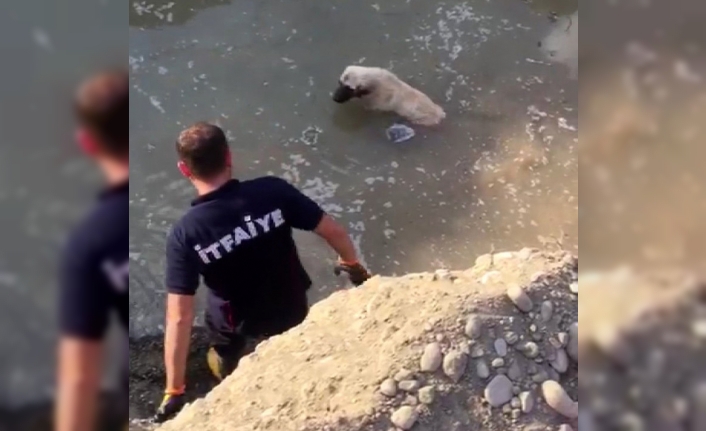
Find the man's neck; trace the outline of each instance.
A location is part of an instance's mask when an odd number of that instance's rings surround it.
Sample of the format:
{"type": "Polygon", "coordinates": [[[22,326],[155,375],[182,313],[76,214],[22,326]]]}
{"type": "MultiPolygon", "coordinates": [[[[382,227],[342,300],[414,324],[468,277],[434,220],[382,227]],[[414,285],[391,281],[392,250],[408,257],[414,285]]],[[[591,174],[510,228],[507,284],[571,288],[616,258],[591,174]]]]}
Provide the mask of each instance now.
{"type": "Polygon", "coordinates": [[[129,181],[129,162],[107,161],[101,163],[101,168],[109,186],[114,186],[129,181]]]}
{"type": "Polygon", "coordinates": [[[224,175],[212,180],[207,181],[199,180],[193,180],[193,184],[196,189],[199,196],[202,196],[212,192],[220,188],[231,180],[231,176],[230,174],[224,175]]]}

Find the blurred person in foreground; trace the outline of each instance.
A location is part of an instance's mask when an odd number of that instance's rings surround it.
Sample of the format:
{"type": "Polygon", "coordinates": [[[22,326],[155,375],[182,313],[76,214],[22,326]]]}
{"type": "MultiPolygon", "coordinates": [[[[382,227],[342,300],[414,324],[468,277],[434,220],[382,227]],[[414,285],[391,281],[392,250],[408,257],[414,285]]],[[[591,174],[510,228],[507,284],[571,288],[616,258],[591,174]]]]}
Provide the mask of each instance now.
{"type": "MultiPolygon", "coordinates": [[[[127,348],[127,334],[129,313],[128,278],[129,221],[129,76],[125,71],[108,71],[93,76],[80,85],[75,97],[75,110],[78,122],[76,138],[83,153],[92,159],[102,172],[106,183],[93,208],[71,234],[64,252],[61,270],[60,293],[60,329],[56,431],[86,431],[96,429],[97,403],[103,369],[103,350],[111,312],[117,312],[120,324],[125,330],[125,348],[127,348]]],[[[127,410],[128,368],[128,353],[126,349],[121,383],[127,410]]],[[[124,423],[127,429],[127,414],[124,423]]]]}
{"type": "Polygon", "coordinates": [[[336,270],[346,272],[353,284],[359,286],[371,276],[361,264],[347,231],[310,199],[286,181],[275,177],[264,177],[247,181],[233,180],[231,154],[225,134],[219,127],[206,123],[198,123],[180,133],[176,144],[179,171],[194,185],[198,195],[191,208],[173,227],[168,237],[166,253],[167,321],[165,338],[166,394],[154,420],[161,422],[174,416],[184,405],[186,363],[194,315],[194,297],[202,276],[208,290],[206,323],[211,345],[207,355],[208,367],[218,380],[222,380],[236,368],[249,340],[261,340],[283,333],[303,322],[309,311],[307,292],[312,282],[302,265],[292,235],[293,229],[312,231],[324,238],[340,257],[336,270]]]}

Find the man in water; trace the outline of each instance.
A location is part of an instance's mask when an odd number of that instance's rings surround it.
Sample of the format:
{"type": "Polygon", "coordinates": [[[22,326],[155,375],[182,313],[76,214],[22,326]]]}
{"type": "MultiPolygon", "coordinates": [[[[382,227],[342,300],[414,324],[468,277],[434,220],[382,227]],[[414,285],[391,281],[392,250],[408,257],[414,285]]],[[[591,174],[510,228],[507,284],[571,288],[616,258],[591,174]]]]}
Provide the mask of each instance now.
{"type": "MultiPolygon", "coordinates": [[[[128,386],[128,367],[127,336],[129,312],[128,279],[129,218],[129,77],[126,71],[111,71],[101,73],[85,81],[77,91],[74,104],[78,123],[76,138],[82,152],[93,160],[105,176],[106,184],[92,210],[71,234],[62,258],[59,302],[60,336],[58,358],[58,384],[55,429],[59,431],[92,431],[96,429],[97,402],[102,374],[102,357],[110,313],[115,311],[125,332],[125,346],[122,388],[127,408],[128,386]]],[[[127,413],[124,423],[127,429],[127,413]]]]}
{"type": "Polygon", "coordinates": [[[179,158],[178,167],[182,174],[191,181],[198,194],[190,209],[173,227],[168,237],[166,250],[167,324],[165,337],[166,393],[155,419],[160,422],[169,419],[184,405],[185,372],[194,312],[194,296],[202,277],[208,291],[206,321],[211,346],[208,352],[208,366],[217,379],[222,380],[237,367],[248,339],[261,339],[280,334],[300,324],[308,314],[307,291],[312,283],[301,263],[292,235],[293,229],[312,231],[324,238],[340,258],[337,269],[347,272],[353,284],[360,285],[371,276],[361,264],[347,232],[314,202],[284,180],[274,177],[264,177],[248,181],[232,180],[232,159],[225,134],[219,127],[205,123],[198,123],[180,133],[176,146],[179,158]]]}

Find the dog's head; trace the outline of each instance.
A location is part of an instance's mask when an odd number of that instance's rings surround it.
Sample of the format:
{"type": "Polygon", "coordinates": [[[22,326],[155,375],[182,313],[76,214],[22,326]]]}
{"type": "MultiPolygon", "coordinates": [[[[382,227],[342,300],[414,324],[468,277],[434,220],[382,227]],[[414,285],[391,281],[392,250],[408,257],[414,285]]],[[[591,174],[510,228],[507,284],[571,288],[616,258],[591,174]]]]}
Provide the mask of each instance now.
{"type": "Polygon", "coordinates": [[[369,94],[373,91],[373,82],[369,68],[358,66],[349,66],[344,71],[339,80],[339,84],[333,95],[333,100],[338,103],[344,103],[353,98],[359,98],[369,94]]]}

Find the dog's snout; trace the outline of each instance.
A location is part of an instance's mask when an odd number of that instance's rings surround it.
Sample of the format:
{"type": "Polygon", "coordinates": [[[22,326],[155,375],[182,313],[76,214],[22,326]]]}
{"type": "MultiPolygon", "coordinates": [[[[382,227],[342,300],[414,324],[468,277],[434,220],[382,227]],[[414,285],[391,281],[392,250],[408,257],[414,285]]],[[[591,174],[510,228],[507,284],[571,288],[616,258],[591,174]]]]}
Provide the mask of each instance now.
{"type": "Polygon", "coordinates": [[[341,83],[340,82],[338,88],[335,90],[332,99],[337,103],[344,103],[348,101],[355,96],[355,90],[341,83]]]}

